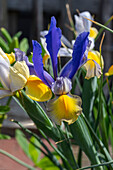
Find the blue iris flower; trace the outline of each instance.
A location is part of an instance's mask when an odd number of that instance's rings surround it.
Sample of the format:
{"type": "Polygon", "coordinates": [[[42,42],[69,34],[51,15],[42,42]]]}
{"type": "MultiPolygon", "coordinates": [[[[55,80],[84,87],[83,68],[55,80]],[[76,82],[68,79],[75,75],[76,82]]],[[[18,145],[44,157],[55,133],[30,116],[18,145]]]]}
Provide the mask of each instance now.
{"type": "Polygon", "coordinates": [[[77,71],[80,67],[82,65],[87,61],[87,57],[85,53],[87,51],[87,47],[89,42],[88,38],[89,32],[84,32],[79,35],[76,40],[73,47],[72,59],[63,67],[59,75],[58,77],[58,75],[57,64],[58,66],[57,59],[57,55],[59,50],[61,46],[61,36],[62,36],[60,28],[56,28],[56,21],[54,17],[52,17],[51,20],[50,28],[48,34],[45,36],[47,45],[47,49],[50,55],[52,63],[54,78],[47,72],[43,69],[43,63],[41,54],[42,52],[41,46],[38,42],[34,40],[32,41],[33,45],[33,57],[32,59],[34,64],[34,68],[37,75],[42,81],[45,84],[51,89],[54,94],[55,97],[48,102],[47,107],[48,114],[55,123],[59,124],[63,121],[69,122],[67,123],[70,124],[77,120],[78,116],[82,111],[81,104],[81,100],[79,96],[73,95],[70,94],[70,89],[71,91],[72,85],[71,80],[77,71]]]}

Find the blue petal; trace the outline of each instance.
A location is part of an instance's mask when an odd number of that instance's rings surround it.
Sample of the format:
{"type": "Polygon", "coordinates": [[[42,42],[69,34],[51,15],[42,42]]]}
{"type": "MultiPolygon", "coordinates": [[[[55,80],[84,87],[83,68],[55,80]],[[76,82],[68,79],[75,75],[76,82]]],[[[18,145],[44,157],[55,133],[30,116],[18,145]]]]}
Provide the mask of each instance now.
{"type": "Polygon", "coordinates": [[[65,65],[61,71],[60,76],[67,77],[71,79],[72,79],[72,78],[80,66],[81,64],[82,61],[83,63],[84,53],[86,50],[88,43],[89,40],[88,39],[89,32],[84,32],[80,34],[77,38],[74,45],[73,50],[72,59],[65,65]]]}
{"type": "Polygon", "coordinates": [[[61,36],[61,32],[60,28],[57,28],[56,25],[56,21],[54,17],[51,18],[51,23],[50,28],[48,34],[44,37],[46,37],[47,49],[49,52],[52,62],[53,69],[54,75],[55,80],[57,76],[57,55],[59,50],[61,46],[61,40],[60,42],[61,36]]]}
{"type": "Polygon", "coordinates": [[[37,75],[44,83],[50,87],[50,83],[49,85],[50,82],[46,81],[49,79],[50,81],[50,77],[51,77],[51,81],[54,81],[51,76],[49,74],[45,74],[45,71],[43,69],[43,63],[41,54],[42,52],[41,47],[39,43],[37,41],[33,40],[32,42],[33,44],[33,58],[32,58],[34,65],[35,73],[36,71],[37,75]]]}

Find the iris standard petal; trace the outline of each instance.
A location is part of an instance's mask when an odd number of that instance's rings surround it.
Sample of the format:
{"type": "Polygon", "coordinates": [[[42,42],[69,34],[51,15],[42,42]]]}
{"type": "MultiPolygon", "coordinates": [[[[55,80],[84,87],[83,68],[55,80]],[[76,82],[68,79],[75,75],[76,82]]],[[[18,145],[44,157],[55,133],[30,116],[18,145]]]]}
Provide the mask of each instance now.
{"type": "Polygon", "coordinates": [[[8,90],[10,88],[9,83],[9,71],[10,63],[8,63],[0,54],[0,80],[2,84],[4,87],[5,88],[8,90]]]}
{"type": "Polygon", "coordinates": [[[14,49],[15,53],[15,57],[16,61],[23,61],[25,58],[25,52],[22,51],[18,48],[16,48],[14,49]]]}
{"type": "Polygon", "coordinates": [[[41,54],[42,52],[41,47],[39,43],[36,41],[34,40],[32,41],[33,45],[33,58],[32,59],[34,64],[34,68],[36,72],[38,77],[48,86],[50,87],[50,85],[45,78],[44,73],[43,66],[43,62],[41,54]]]}
{"type": "Polygon", "coordinates": [[[113,64],[109,69],[107,73],[105,73],[105,76],[109,76],[113,75],[113,64]]]}
{"type": "Polygon", "coordinates": [[[27,79],[27,83],[25,87],[26,89],[26,93],[31,99],[41,102],[47,101],[47,100],[51,99],[52,95],[52,93],[49,87],[42,82],[42,80],[35,76],[30,76],[28,80],[27,79]]]}
{"type": "Polygon", "coordinates": [[[13,95],[13,93],[9,90],[5,90],[1,88],[0,89],[0,99],[5,97],[13,95]]]}
{"type": "Polygon", "coordinates": [[[53,69],[54,75],[55,80],[57,76],[57,55],[59,50],[61,46],[61,40],[60,42],[61,36],[61,32],[60,28],[57,28],[56,25],[56,21],[54,17],[52,17],[51,20],[50,28],[48,34],[44,37],[46,37],[47,49],[49,52],[52,62],[53,69]]]}
{"type": "Polygon", "coordinates": [[[101,75],[102,74],[100,65],[96,62],[93,60],[88,60],[84,65],[85,68],[87,72],[85,78],[88,79],[93,78],[91,77],[97,76],[99,79],[101,75]]]}
{"type": "Polygon", "coordinates": [[[84,51],[85,53],[88,43],[88,37],[89,33],[88,32],[84,32],[82,33],[78,36],[76,40],[73,48],[72,59],[65,65],[61,71],[60,76],[64,77],[68,77],[68,78],[72,79],[72,78],[81,64],[81,62],[84,56],[84,51]]]}
{"type": "Polygon", "coordinates": [[[81,98],[78,96],[66,95],[62,95],[58,97],[55,97],[55,99],[50,100],[47,105],[47,109],[49,117],[55,122],[55,123],[60,125],[62,121],[65,121],[69,123],[67,124],[71,124],[75,122],[80,114],[81,114],[82,110],[81,105],[81,98]]]}
{"type": "Polygon", "coordinates": [[[14,64],[13,69],[14,67],[17,71],[17,72],[21,74],[27,79],[29,78],[29,69],[25,62],[26,61],[19,61],[21,62],[18,61],[14,64]]]}
{"type": "Polygon", "coordinates": [[[91,20],[93,20],[93,18],[89,12],[88,11],[84,11],[86,12],[83,12],[79,14],[80,16],[80,18],[81,16],[83,21],[84,27],[84,31],[89,32],[90,30],[90,28],[92,24],[92,22],[82,17],[85,17],[91,20]]]}
{"type": "Polygon", "coordinates": [[[26,83],[27,83],[27,79],[21,74],[13,67],[10,67],[10,72],[9,76],[10,82],[10,88],[12,92],[14,92],[18,90],[23,89],[26,83]]]}
{"type": "Polygon", "coordinates": [[[75,28],[77,32],[77,36],[78,35],[83,32],[85,31],[88,32],[90,31],[90,28],[92,24],[92,22],[82,17],[90,18],[89,19],[93,20],[93,19],[91,15],[88,11],[86,11],[79,14],[79,16],[75,15],[74,14],[75,22],[75,28]]]}

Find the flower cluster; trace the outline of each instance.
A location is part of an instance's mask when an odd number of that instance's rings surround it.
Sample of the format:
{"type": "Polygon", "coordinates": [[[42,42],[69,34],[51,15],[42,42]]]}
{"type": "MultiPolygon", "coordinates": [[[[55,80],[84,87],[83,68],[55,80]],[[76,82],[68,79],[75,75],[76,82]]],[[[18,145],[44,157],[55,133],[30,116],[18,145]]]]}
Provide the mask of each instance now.
{"type": "MultiPolygon", "coordinates": [[[[47,101],[47,110],[48,114],[53,121],[58,124],[61,124],[62,121],[65,121],[71,124],[76,121],[78,117],[82,111],[81,104],[82,104],[80,96],[72,95],[70,92],[72,88],[72,84],[71,80],[76,73],[79,68],[84,65],[87,71],[86,78],[90,78],[94,76],[100,77],[101,73],[100,62],[100,54],[96,51],[92,51],[90,44],[92,43],[96,33],[97,33],[96,29],[92,28],[89,22],[82,17],[88,15],[91,17],[88,12],[84,12],[86,13],[81,13],[79,17],[75,15],[77,36],[73,46],[73,50],[71,50],[71,58],[67,64],[63,67],[59,74],[58,69],[57,58],[61,49],[61,38],[62,36],[60,28],[56,28],[56,21],[54,17],[51,18],[50,28],[45,37],[45,47],[48,55],[50,56],[52,64],[54,78],[44,69],[43,60],[41,55],[42,51],[41,46],[38,42],[34,40],[32,41],[33,45],[33,63],[30,63],[27,57],[24,52],[20,51],[19,49],[15,49],[15,53],[5,54],[0,48],[0,79],[1,83],[0,94],[0,98],[7,97],[5,96],[15,95],[17,91],[19,91],[24,88],[26,93],[31,99],[41,102],[47,101]]],[[[103,66],[103,59],[102,61],[102,68],[103,66]]]]}

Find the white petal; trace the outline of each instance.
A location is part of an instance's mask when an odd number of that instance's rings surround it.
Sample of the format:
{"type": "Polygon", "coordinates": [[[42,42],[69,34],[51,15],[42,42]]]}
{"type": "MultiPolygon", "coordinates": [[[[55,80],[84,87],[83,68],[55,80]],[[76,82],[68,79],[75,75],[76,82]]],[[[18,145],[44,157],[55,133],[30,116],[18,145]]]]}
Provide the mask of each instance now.
{"type": "Polygon", "coordinates": [[[90,31],[90,28],[92,24],[92,22],[84,18],[83,17],[85,17],[91,20],[93,20],[93,18],[89,12],[87,11],[80,13],[80,17],[82,17],[83,21],[84,26],[85,30],[86,31],[90,31]]]}
{"type": "Polygon", "coordinates": [[[82,17],[85,17],[89,19],[93,20],[92,16],[91,15],[88,11],[86,11],[79,14],[79,16],[75,15],[74,14],[75,22],[75,28],[77,32],[77,36],[78,35],[83,32],[85,31],[88,32],[90,31],[90,28],[92,24],[92,22],[82,17]]]}
{"type": "Polygon", "coordinates": [[[74,14],[75,22],[75,27],[77,34],[77,36],[81,33],[85,31],[85,30],[82,17],[75,15],[74,14]]]}
{"type": "Polygon", "coordinates": [[[45,30],[40,32],[40,36],[44,37],[49,33],[47,32],[49,31],[45,30]]]}
{"type": "Polygon", "coordinates": [[[1,90],[0,88],[0,99],[5,97],[10,96],[13,94],[10,90],[1,90]]]}
{"type": "Polygon", "coordinates": [[[14,68],[12,67],[10,67],[10,76],[9,74],[10,82],[10,88],[12,92],[16,91],[20,89],[24,88],[25,84],[27,83],[27,79],[14,68]]]}
{"type": "Polygon", "coordinates": [[[21,62],[17,61],[13,67],[18,71],[18,73],[22,74],[27,80],[29,77],[29,73],[30,75],[29,70],[28,66],[27,66],[25,61],[19,61],[21,62]]]}
{"type": "Polygon", "coordinates": [[[47,49],[47,47],[46,38],[40,38],[41,42],[41,43],[43,47],[46,52],[46,54],[50,55],[49,54],[49,53],[47,49]]]}
{"type": "Polygon", "coordinates": [[[67,48],[60,48],[59,53],[58,51],[58,56],[63,57],[72,57],[72,51],[74,50],[67,48]]]}
{"type": "Polygon", "coordinates": [[[0,55],[0,80],[2,84],[4,87],[4,88],[9,89],[10,85],[9,87],[9,67],[10,67],[9,63],[7,63],[5,59],[0,55]]]}
{"type": "Polygon", "coordinates": [[[7,56],[2,49],[1,47],[0,50],[0,54],[5,60],[8,64],[10,64],[9,60],[7,56]]]}
{"type": "Polygon", "coordinates": [[[65,47],[72,48],[72,45],[67,38],[63,35],[61,37],[61,41],[67,46],[65,47]]]}

